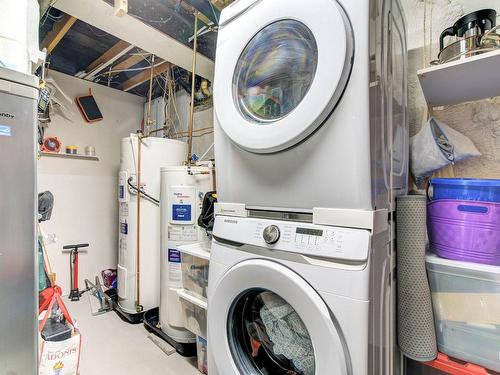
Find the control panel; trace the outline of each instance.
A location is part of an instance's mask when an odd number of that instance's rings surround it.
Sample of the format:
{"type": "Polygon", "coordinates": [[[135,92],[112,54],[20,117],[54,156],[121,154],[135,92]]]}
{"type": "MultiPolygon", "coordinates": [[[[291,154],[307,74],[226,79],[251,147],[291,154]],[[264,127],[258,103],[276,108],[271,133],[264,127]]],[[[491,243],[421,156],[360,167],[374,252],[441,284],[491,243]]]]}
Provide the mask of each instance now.
{"type": "Polygon", "coordinates": [[[371,236],[370,231],[363,229],[353,229],[283,221],[248,218],[239,218],[218,215],[216,219],[214,230],[215,237],[235,242],[262,247],[277,251],[284,251],[319,257],[339,259],[358,262],[368,260],[371,236]]]}

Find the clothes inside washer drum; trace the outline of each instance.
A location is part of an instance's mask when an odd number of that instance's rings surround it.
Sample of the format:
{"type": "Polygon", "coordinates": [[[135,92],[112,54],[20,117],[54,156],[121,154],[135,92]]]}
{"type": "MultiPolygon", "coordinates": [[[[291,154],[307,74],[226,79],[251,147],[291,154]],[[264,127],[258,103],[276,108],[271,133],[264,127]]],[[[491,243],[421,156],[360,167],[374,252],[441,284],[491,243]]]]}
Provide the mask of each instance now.
{"type": "Polygon", "coordinates": [[[262,294],[262,299],[265,305],[260,309],[260,314],[268,335],[273,344],[273,349],[275,354],[284,356],[289,359],[298,370],[305,375],[314,375],[315,371],[315,366],[314,351],[308,331],[300,317],[290,304],[275,294],[270,292],[262,294]]]}

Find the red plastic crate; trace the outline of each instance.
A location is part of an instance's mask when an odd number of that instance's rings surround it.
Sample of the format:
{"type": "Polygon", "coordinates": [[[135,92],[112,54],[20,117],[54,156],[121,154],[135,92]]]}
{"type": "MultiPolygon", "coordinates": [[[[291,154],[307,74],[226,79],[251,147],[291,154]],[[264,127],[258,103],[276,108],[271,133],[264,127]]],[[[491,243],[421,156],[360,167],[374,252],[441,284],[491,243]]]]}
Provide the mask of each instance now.
{"type": "Polygon", "coordinates": [[[455,361],[451,359],[446,354],[438,353],[437,359],[433,361],[427,362],[424,364],[428,366],[444,372],[451,375],[490,375],[491,373],[483,367],[476,365],[468,363],[463,364],[455,361]]]}

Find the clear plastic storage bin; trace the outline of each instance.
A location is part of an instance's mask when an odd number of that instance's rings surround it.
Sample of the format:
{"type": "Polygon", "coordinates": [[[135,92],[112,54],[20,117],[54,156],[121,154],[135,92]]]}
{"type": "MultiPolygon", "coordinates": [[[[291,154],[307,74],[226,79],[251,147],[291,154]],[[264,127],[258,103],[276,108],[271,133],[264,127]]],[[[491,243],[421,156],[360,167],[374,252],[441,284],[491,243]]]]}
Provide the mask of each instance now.
{"type": "Polygon", "coordinates": [[[196,244],[180,246],[177,248],[182,254],[182,264],[181,262],[183,288],[193,294],[205,298],[207,297],[208,281],[209,274],[210,244],[204,243],[196,243],[196,244]]]}
{"type": "Polygon", "coordinates": [[[476,364],[495,371],[500,371],[500,267],[444,259],[433,255],[428,255],[426,263],[431,290],[439,351],[457,359],[476,364]]]}
{"type": "Polygon", "coordinates": [[[206,374],[208,374],[208,348],[207,341],[203,337],[197,336],[197,359],[198,369],[201,373],[206,374]]]}
{"type": "Polygon", "coordinates": [[[178,290],[177,292],[181,303],[184,316],[184,327],[191,332],[198,336],[206,338],[207,336],[207,304],[206,300],[198,298],[184,290],[178,290]]]}

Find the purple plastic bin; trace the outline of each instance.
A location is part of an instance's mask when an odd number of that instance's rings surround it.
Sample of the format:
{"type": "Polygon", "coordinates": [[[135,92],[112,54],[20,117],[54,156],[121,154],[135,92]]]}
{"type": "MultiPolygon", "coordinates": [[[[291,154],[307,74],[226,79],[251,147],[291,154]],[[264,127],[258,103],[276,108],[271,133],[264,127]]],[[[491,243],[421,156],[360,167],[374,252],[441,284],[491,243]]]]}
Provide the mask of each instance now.
{"type": "Polygon", "coordinates": [[[494,265],[500,265],[500,204],[495,203],[452,200],[439,200],[428,203],[428,232],[431,251],[441,257],[449,259],[494,265]]]}

